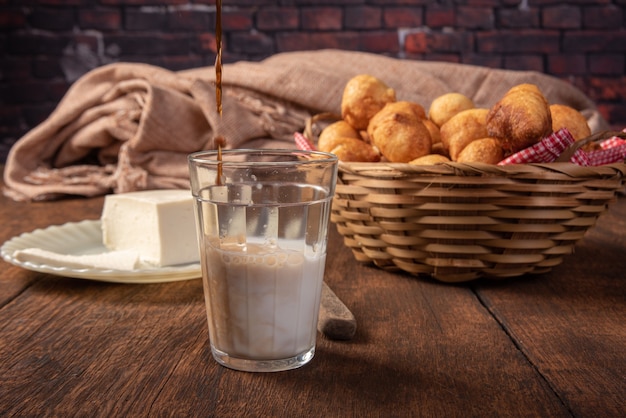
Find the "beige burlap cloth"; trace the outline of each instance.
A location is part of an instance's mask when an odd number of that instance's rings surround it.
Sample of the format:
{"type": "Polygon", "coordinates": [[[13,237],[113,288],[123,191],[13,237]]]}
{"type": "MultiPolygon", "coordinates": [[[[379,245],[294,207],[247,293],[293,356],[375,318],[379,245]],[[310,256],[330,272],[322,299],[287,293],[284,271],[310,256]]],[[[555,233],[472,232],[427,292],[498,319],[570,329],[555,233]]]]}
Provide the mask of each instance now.
{"type": "Polygon", "coordinates": [[[355,74],[368,73],[380,78],[396,90],[398,100],[408,100],[420,103],[427,109],[434,98],[444,93],[455,91],[470,96],[479,107],[490,107],[513,85],[526,82],[537,84],[551,103],[563,103],[584,111],[594,132],[607,127],[590,99],[566,82],[534,72],[518,72],[455,64],[402,60],[365,53],[330,50],[278,54],[260,62],[240,62],[224,66],[223,76],[224,92],[222,117],[217,114],[215,101],[214,68],[208,67],[176,72],[142,64],[118,63],[100,67],[86,74],[73,85],[48,119],[21,138],[10,150],[4,173],[5,194],[16,200],[45,200],[67,195],[89,196],[155,188],[188,188],[187,154],[214,147],[213,139],[218,134],[226,137],[229,147],[293,147],[293,131],[302,131],[307,116],[322,112],[339,112],[341,97],[345,83],[355,74]]]}

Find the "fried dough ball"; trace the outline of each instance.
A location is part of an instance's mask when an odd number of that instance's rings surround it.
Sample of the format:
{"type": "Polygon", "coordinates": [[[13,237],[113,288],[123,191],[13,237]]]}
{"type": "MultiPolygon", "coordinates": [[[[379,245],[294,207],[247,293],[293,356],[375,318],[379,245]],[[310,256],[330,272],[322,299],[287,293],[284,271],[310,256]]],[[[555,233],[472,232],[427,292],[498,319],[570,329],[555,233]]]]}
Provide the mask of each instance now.
{"type": "Polygon", "coordinates": [[[477,163],[477,162],[489,164],[496,164],[504,158],[504,152],[500,142],[497,138],[486,137],[486,138],[476,139],[467,145],[458,155],[457,162],[468,163],[477,163]]]}
{"type": "Polygon", "coordinates": [[[398,102],[387,103],[381,111],[390,113],[394,112],[410,114],[414,116],[418,119],[423,121],[427,119],[426,113],[423,107],[419,104],[414,102],[406,101],[396,101],[398,102]]]}
{"type": "Polygon", "coordinates": [[[552,120],[548,102],[535,84],[521,84],[512,88],[491,108],[487,117],[487,129],[490,137],[496,137],[500,140],[506,152],[513,153],[533,145],[552,133],[552,120]]]}
{"type": "Polygon", "coordinates": [[[336,138],[343,138],[347,137],[361,139],[359,132],[356,130],[349,124],[343,120],[339,120],[325,127],[320,134],[318,138],[318,148],[322,150],[328,148],[327,143],[332,141],[336,138]]]}
{"type": "Polygon", "coordinates": [[[441,138],[440,129],[434,122],[429,119],[424,119],[422,122],[426,127],[431,135],[431,138],[433,146],[436,144],[441,142],[441,138]]]}
{"type": "Polygon", "coordinates": [[[388,103],[395,102],[395,91],[380,80],[373,76],[365,74],[361,74],[354,77],[348,81],[344,89],[341,104],[341,112],[342,118],[357,130],[365,130],[371,118],[388,103]]]}
{"type": "Polygon", "coordinates": [[[430,133],[422,121],[421,115],[426,115],[420,105],[410,102],[397,102],[388,104],[372,118],[367,128],[367,132],[373,145],[377,147],[385,158],[392,162],[406,163],[417,158],[431,153],[432,143],[430,133]]]}
{"type": "Polygon", "coordinates": [[[450,159],[443,155],[437,154],[430,154],[417,158],[409,162],[409,164],[414,165],[432,165],[450,162],[450,159]]]}
{"type": "Polygon", "coordinates": [[[343,120],[339,120],[325,127],[320,134],[317,146],[319,150],[335,154],[341,161],[352,162],[376,162],[380,161],[380,153],[370,145],[362,140],[360,134],[349,124],[343,120]]]}
{"type": "Polygon", "coordinates": [[[434,99],[430,106],[428,116],[436,125],[440,127],[451,118],[458,113],[462,111],[474,108],[475,106],[472,100],[466,96],[460,93],[446,93],[434,99]]]}
{"type": "Polygon", "coordinates": [[[468,144],[477,139],[489,136],[487,131],[486,120],[489,109],[475,108],[463,111],[457,114],[442,126],[440,130],[442,144],[444,149],[453,161],[456,161],[460,153],[468,144]]]}
{"type": "Polygon", "coordinates": [[[555,132],[563,128],[567,128],[574,138],[576,140],[580,140],[590,136],[591,135],[591,131],[586,119],[579,111],[570,106],[559,104],[550,104],[550,109],[552,120],[552,130],[555,132]]]}
{"type": "Polygon", "coordinates": [[[345,138],[348,140],[343,142],[333,149],[331,152],[337,156],[339,160],[346,162],[379,162],[381,158],[379,153],[370,145],[359,140],[351,141],[355,138],[345,138]],[[356,141],[360,141],[360,144],[356,144],[356,141]]]}
{"type": "Polygon", "coordinates": [[[325,141],[322,147],[318,145],[319,151],[329,152],[336,155],[339,160],[346,162],[376,162],[380,161],[380,154],[374,147],[358,138],[350,137],[334,137],[325,141]]]}
{"type": "Polygon", "coordinates": [[[380,155],[376,149],[369,144],[359,139],[347,137],[336,137],[326,143],[325,149],[319,148],[320,151],[329,152],[336,155],[341,161],[352,162],[363,162],[374,163],[380,161],[380,155]]]}

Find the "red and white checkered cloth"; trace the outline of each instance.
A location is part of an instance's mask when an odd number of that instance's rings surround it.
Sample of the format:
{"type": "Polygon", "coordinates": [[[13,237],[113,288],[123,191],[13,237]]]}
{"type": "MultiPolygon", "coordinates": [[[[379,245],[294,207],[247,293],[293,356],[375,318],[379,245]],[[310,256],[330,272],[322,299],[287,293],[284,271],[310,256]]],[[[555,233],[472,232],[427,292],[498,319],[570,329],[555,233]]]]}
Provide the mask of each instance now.
{"type": "Polygon", "coordinates": [[[294,139],[296,146],[299,150],[312,151],[316,150],[316,149],[312,142],[307,139],[304,135],[298,132],[294,132],[294,139]]]}
{"type": "MultiPolygon", "coordinates": [[[[500,162],[499,165],[527,163],[545,163],[554,162],[566,148],[576,141],[574,139],[567,129],[561,129],[536,144],[510,156],[500,162]]],[[[583,166],[596,166],[624,161],[626,158],[626,141],[617,137],[613,137],[602,142],[600,150],[586,152],[579,148],[571,157],[570,162],[576,164],[583,166]]]]}
{"type": "Polygon", "coordinates": [[[590,151],[587,153],[589,158],[592,163],[591,165],[595,166],[614,163],[626,160],[626,140],[617,137],[613,137],[600,143],[601,150],[590,151]]]}

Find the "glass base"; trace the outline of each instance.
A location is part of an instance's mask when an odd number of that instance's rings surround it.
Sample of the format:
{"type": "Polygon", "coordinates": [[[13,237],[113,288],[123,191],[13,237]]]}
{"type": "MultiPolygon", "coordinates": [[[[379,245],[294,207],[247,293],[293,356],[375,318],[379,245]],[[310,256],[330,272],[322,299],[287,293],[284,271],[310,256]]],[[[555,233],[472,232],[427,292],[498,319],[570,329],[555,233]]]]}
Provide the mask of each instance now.
{"type": "Polygon", "coordinates": [[[268,360],[255,360],[233,357],[211,346],[212,353],[215,360],[220,364],[226,367],[236,370],[250,372],[275,372],[289,370],[298,368],[310,362],[314,356],[315,350],[315,346],[304,352],[292,357],[282,359],[268,360]]]}

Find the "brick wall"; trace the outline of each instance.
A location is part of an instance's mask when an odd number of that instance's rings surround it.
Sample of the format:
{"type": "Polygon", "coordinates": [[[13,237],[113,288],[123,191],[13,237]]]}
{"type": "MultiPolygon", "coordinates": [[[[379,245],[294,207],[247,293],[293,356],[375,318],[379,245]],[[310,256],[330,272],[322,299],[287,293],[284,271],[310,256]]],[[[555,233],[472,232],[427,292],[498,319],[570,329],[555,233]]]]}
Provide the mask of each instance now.
{"type": "MultiPolygon", "coordinates": [[[[626,128],[626,0],[577,0],[566,2],[553,0],[223,0],[224,61],[258,60],[278,52],[308,49],[333,48],[367,51],[407,59],[436,60],[483,65],[488,67],[540,71],[554,75],[574,84],[596,101],[606,119],[616,128],[626,128]]],[[[103,64],[119,61],[147,62],[175,70],[213,64],[215,55],[215,0],[0,0],[0,48],[2,53],[0,80],[0,162],[4,161],[9,148],[20,136],[40,122],[51,112],[71,83],[87,71],[103,64]]]]}

